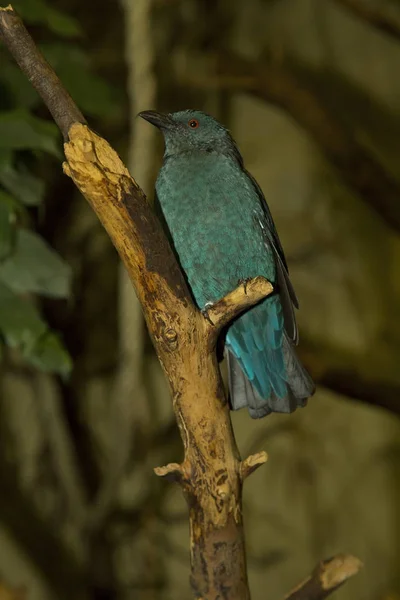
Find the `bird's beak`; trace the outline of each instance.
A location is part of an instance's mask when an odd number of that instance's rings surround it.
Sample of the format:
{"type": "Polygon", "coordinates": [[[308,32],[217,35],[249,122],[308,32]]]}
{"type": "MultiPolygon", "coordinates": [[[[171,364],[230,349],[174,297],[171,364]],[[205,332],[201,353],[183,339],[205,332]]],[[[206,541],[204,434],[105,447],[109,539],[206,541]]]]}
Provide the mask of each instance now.
{"type": "Polygon", "coordinates": [[[176,124],[170,116],[166,114],[164,114],[154,111],[148,110],[150,111],[143,111],[137,114],[138,116],[144,119],[160,129],[169,129],[176,124]]]}

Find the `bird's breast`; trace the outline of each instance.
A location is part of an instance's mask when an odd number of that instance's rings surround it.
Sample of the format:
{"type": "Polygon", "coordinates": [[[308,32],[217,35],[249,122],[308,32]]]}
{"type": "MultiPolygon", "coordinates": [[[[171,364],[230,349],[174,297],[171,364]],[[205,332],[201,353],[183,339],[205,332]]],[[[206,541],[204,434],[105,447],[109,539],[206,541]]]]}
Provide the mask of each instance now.
{"type": "Polygon", "coordinates": [[[271,278],[274,269],[272,255],[270,261],[261,227],[257,226],[257,215],[262,216],[262,210],[258,196],[250,182],[239,166],[225,157],[221,158],[211,154],[203,159],[189,160],[187,157],[168,159],[160,172],[156,185],[158,198],[181,264],[186,274],[194,295],[199,305],[216,300],[235,287],[240,279],[261,275],[271,278]]]}

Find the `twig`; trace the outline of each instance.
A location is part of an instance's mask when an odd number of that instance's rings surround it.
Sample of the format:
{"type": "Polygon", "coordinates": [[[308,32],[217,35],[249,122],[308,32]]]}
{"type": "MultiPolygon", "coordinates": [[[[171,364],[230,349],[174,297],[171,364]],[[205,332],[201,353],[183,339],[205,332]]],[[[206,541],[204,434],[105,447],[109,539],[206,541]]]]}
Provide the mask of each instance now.
{"type": "Polygon", "coordinates": [[[214,338],[218,337],[219,331],[223,328],[236,316],[250,306],[260,301],[268,295],[272,293],[273,287],[267,280],[260,276],[247,282],[242,282],[242,287],[238,287],[218,302],[209,306],[206,312],[207,318],[211,324],[210,333],[214,338]],[[245,299],[248,295],[248,301],[245,299]]]}
{"type": "Polygon", "coordinates": [[[18,64],[21,69],[27,76],[29,80],[41,96],[66,140],[69,128],[74,123],[86,123],[86,121],[74,102],[46,60],[38,51],[32,39],[24,25],[10,5],[0,9],[0,32],[1,38],[18,64]]]}
{"type": "Polygon", "coordinates": [[[388,9],[386,13],[379,5],[382,0],[376,0],[376,6],[371,6],[370,0],[332,0],[338,5],[343,7],[356,16],[360,18],[380,31],[391,36],[398,41],[400,38],[400,12],[397,7],[394,6],[390,14],[388,9]]]}
{"type": "MultiPolygon", "coordinates": [[[[194,306],[183,276],[165,236],[143,193],[110,145],[75,117],[79,113],[65,94],[60,83],[47,63],[43,62],[36,46],[23,37],[16,43],[10,39],[8,46],[29,78],[34,72],[36,88],[46,102],[50,97],[52,106],[60,109],[65,118],[57,120],[68,143],[64,145],[66,160],[64,170],[73,180],[97,214],[122,258],[142,305],[146,321],[162,366],[169,381],[174,409],[185,448],[185,456],[182,465],[171,465],[158,472],[161,476],[175,475],[180,481],[190,508],[192,587],[196,598],[210,599],[220,596],[228,600],[249,598],[241,507],[241,464],[233,434],[230,417],[213,343],[224,322],[218,313],[224,304],[217,303],[216,326],[194,306]]],[[[250,282],[245,286],[241,285],[235,294],[238,311],[228,309],[231,317],[260,300],[259,283],[250,282]]],[[[8,38],[24,30],[12,8],[1,12],[0,31],[9,30],[8,38]]],[[[251,466],[263,462],[259,458],[245,462],[245,471],[249,472],[251,466]]],[[[224,305],[231,306],[230,294],[224,305]]]]}
{"type": "Polygon", "coordinates": [[[256,454],[252,455],[251,454],[248,458],[241,462],[240,469],[240,473],[242,481],[267,461],[267,456],[266,452],[262,451],[256,454]]]}
{"type": "Polygon", "coordinates": [[[312,574],[289,593],[284,600],[322,600],[336,590],[350,578],[357,574],[363,564],[358,559],[351,555],[338,555],[330,559],[321,562],[315,569],[312,574]]]}

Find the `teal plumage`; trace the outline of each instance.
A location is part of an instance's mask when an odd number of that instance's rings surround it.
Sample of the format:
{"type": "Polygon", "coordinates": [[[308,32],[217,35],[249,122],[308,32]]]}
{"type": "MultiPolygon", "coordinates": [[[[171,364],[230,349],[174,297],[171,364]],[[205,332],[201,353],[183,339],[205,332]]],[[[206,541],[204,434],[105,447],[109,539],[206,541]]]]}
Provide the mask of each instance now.
{"type": "Polygon", "coordinates": [[[201,309],[223,297],[243,280],[262,275],[276,285],[279,291],[242,315],[226,331],[225,346],[228,362],[231,406],[235,409],[247,406],[252,417],[259,418],[272,411],[290,412],[298,406],[303,406],[314,390],[313,383],[293,352],[298,337],[293,308],[298,303],[288,277],[286,262],[272,218],[259,186],[244,168],[242,159],[235,143],[226,129],[210,116],[198,111],[184,111],[167,115],[146,111],[140,115],[160,128],[165,137],[165,150],[164,161],[156,182],[158,208],[196,303],[201,309]]]}

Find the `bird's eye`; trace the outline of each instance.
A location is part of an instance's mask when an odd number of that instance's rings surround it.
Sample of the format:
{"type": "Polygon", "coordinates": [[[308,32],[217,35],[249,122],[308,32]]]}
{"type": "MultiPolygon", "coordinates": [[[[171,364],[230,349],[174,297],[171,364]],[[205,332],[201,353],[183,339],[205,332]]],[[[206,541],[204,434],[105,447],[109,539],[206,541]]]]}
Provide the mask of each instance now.
{"type": "Polygon", "coordinates": [[[197,119],[190,119],[188,123],[189,127],[193,128],[194,129],[199,127],[199,123],[197,119]]]}

